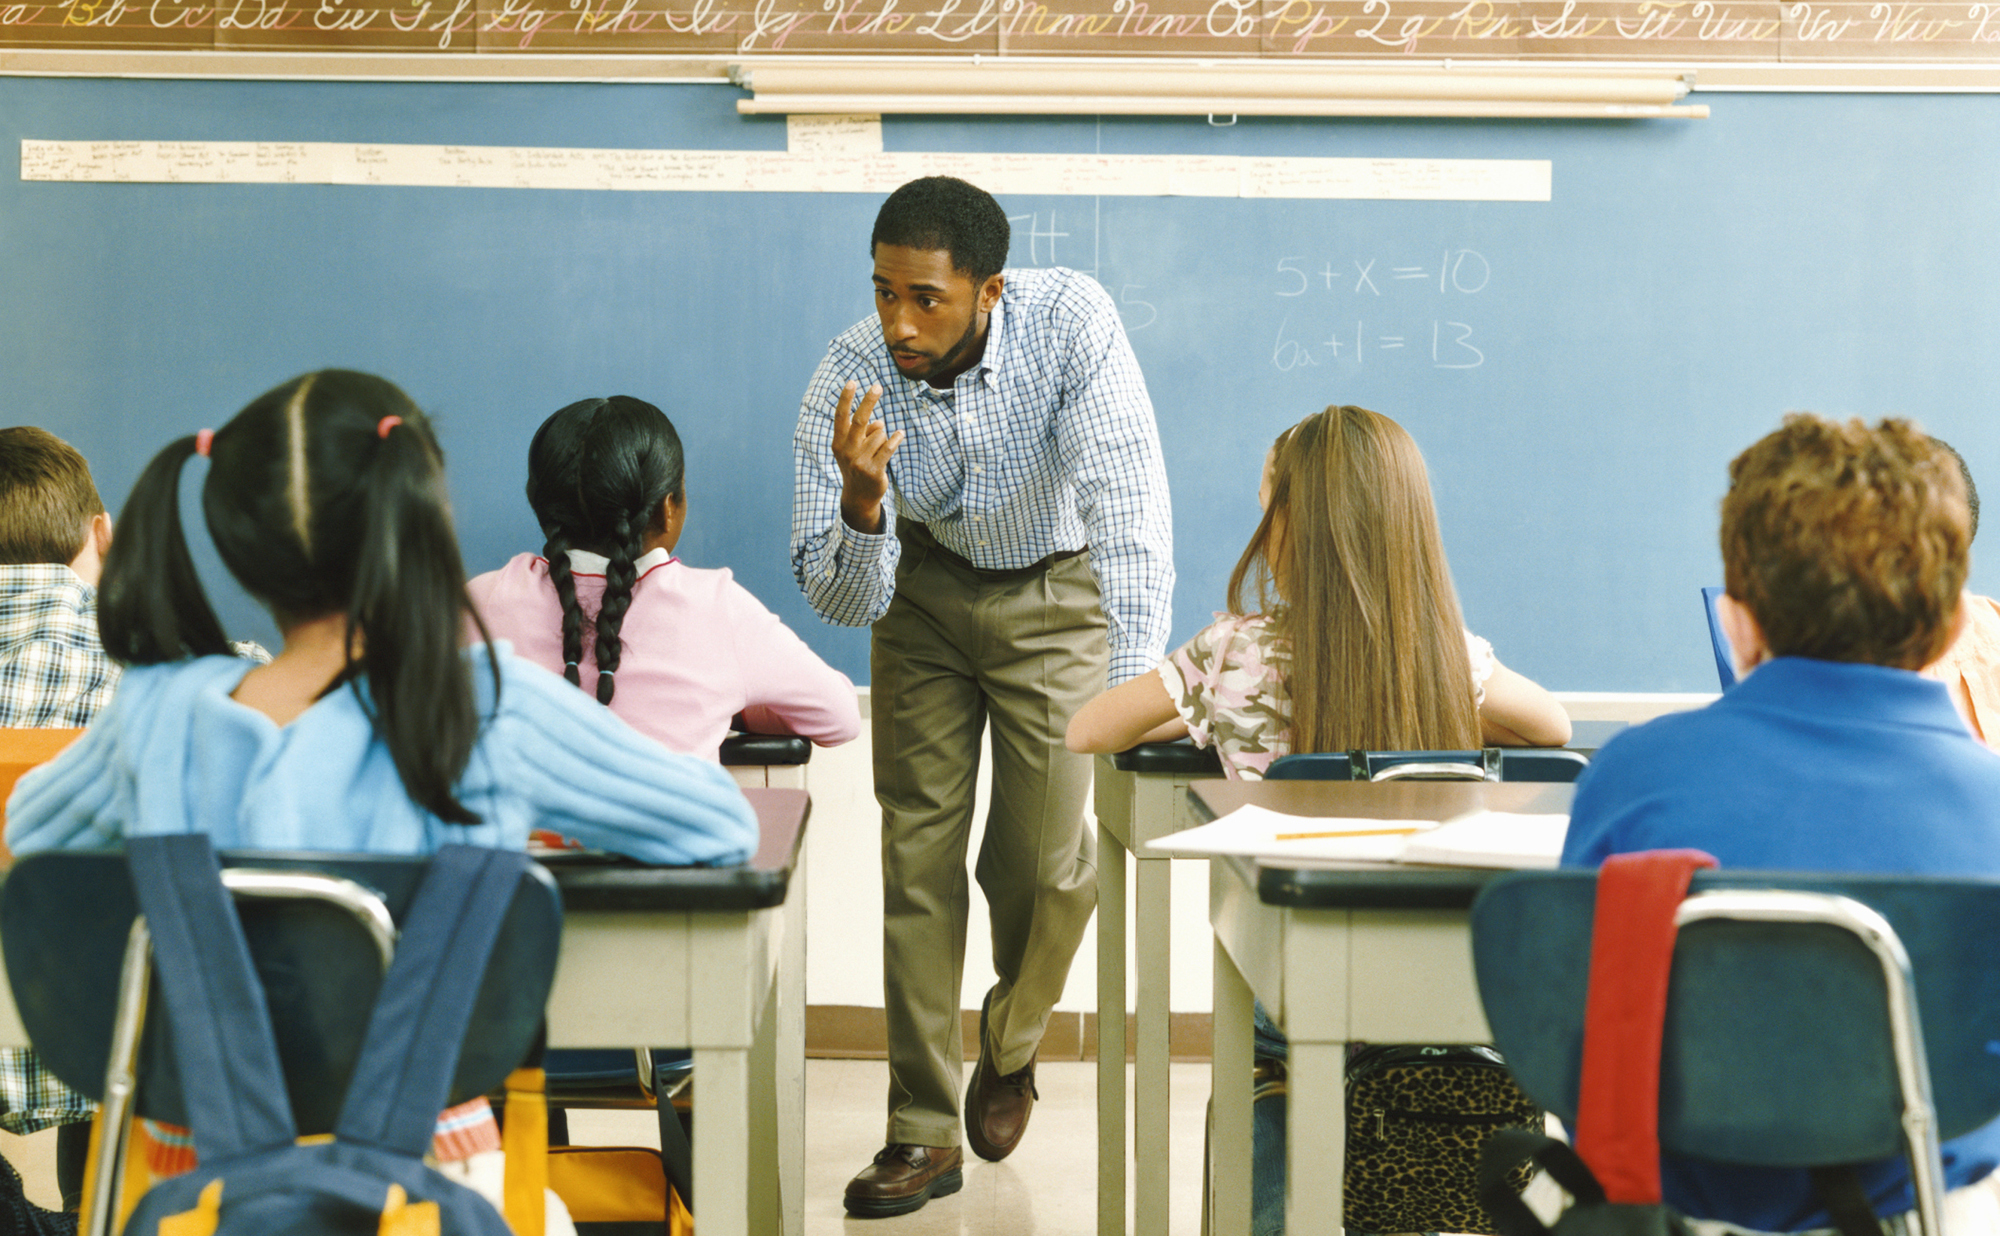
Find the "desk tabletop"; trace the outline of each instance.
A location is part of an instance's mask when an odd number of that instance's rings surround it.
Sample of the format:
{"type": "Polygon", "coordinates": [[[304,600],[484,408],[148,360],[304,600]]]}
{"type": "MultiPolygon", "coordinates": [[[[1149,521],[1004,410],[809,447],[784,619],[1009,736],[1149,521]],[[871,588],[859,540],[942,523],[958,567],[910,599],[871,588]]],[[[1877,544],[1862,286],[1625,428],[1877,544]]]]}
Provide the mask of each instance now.
{"type": "Polygon", "coordinates": [[[748,864],[726,867],[653,867],[610,854],[551,855],[543,860],[559,885],[566,911],[717,911],[765,909],[783,904],[803,845],[810,803],[807,791],[793,788],[747,788],[743,791],[758,815],[761,845],[748,864]]]}
{"type": "MultiPolygon", "coordinates": [[[[1214,747],[1197,747],[1187,740],[1145,743],[1109,756],[1114,768],[1124,772],[1172,775],[1188,779],[1223,776],[1219,757],[1214,747]]],[[[1625,721],[1588,720],[1572,722],[1572,739],[1564,749],[1590,757],[1608,740],[1629,726],[1625,721]]],[[[724,763],[730,763],[729,744],[724,742],[724,763]]]]}
{"type": "MultiPolygon", "coordinates": [[[[1299,816],[1396,820],[1445,818],[1478,809],[1539,814],[1567,814],[1574,792],[1573,784],[1448,781],[1347,782],[1325,781],[1204,781],[1188,786],[1196,814],[1209,821],[1247,804],[1299,816]]],[[[1265,904],[1305,909],[1468,909],[1482,887],[1503,873],[1492,869],[1385,866],[1365,869],[1289,867],[1251,859],[1230,857],[1211,860],[1232,864],[1265,904]]]]}
{"type": "Polygon", "coordinates": [[[1572,738],[1564,747],[1591,756],[1608,741],[1629,726],[1629,722],[1604,720],[1572,721],[1572,738]]]}

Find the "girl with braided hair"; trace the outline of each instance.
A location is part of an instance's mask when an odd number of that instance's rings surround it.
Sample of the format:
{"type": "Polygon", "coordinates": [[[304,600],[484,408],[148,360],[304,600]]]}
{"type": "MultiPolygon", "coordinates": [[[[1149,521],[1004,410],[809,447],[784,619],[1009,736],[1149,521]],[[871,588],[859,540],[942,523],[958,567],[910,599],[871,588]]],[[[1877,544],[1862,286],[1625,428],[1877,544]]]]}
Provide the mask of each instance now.
{"type": "Polygon", "coordinates": [[[614,396],[581,400],[557,411],[536,431],[529,448],[527,497],[546,538],[541,555],[520,554],[499,570],[473,578],[468,591],[493,637],[510,640],[516,654],[560,673],[636,728],[674,750],[714,760],[734,717],[755,733],[799,734],[825,746],[849,741],[859,732],[858,700],[850,680],[821,661],[793,632],[733,579],[730,571],[691,568],[673,556],[687,517],[683,451],[673,424],[656,406],[633,397],[614,396]]]}

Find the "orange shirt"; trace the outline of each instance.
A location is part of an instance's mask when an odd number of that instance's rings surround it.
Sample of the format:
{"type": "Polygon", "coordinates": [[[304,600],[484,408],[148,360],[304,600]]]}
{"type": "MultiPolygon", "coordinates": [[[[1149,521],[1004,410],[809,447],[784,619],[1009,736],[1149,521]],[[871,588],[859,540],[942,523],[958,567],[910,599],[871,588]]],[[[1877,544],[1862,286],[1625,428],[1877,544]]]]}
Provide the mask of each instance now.
{"type": "Polygon", "coordinates": [[[1965,598],[1968,614],[1967,625],[1957,641],[1924,673],[1945,683],[1957,709],[1973,733],[1990,748],[2000,752],[2000,601],[1967,593],[1965,598]]]}

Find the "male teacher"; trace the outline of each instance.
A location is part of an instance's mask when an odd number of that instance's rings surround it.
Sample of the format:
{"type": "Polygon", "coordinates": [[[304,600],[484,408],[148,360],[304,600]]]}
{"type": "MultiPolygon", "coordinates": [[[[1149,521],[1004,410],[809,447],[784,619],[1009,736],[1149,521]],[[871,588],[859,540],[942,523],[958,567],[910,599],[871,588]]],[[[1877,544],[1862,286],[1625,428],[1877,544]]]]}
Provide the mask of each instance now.
{"type": "Polygon", "coordinates": [[[969,899],[965,867],[982,730],[991,722],[992,798],[975,874],[990,906],[995,983],[982,1006],[979,1062],[965,1093],[964,1136],[981,1157],[997,1161],[1013,1151],[1031,1115],[1037,1047],[1095,903],[1095,837],[1082,824],[1092,765],[1063,747],[1070,716],[1110,682],[1146,672],[1164,655],[1174,577],[1167,486],[1151,401],[1113,303],[1092,278],[1061,268],[1002,271],[1010,241],[1006,214],[989,194],[956,178],[928,177],[902,186],[881,207],[871,237],[876,315],[835,338],[808,386],[794,440],[796,483],[791,545],[793,570],[814,610],[831,622],[871,626],[874,775],[883,817],[884,959],[890,1081],[887,1147],[846,1187],[846,1210],[864,1218],[905,1213],[961,1188],[959,1003],[969,899]]]}

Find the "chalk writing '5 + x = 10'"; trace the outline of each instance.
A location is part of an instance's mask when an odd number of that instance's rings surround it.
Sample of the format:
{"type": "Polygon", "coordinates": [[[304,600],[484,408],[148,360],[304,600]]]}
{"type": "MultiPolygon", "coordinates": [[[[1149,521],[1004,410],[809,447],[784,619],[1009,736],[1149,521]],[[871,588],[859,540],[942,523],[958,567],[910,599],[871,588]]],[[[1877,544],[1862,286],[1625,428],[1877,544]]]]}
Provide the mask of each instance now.
{"type": "Polygon", "coordinates": [[[1280,258],[1276,268],[1279,278],[1274,295],[1285,298],[1304,296],[1317,286],[1326,292],[1383,295],[1383,284],[1434,284],[1439,293],[1477,294],[1489,284],[1492,272],[1490,264],[1479,252],[1468,249],[1445,249],[1438,264],[1385,265],[1378,259],[1349,259],[1342,263],[1321,259],[1317,270],[1311,269],[1309,258],[1298,256],[1280,258]]]}

